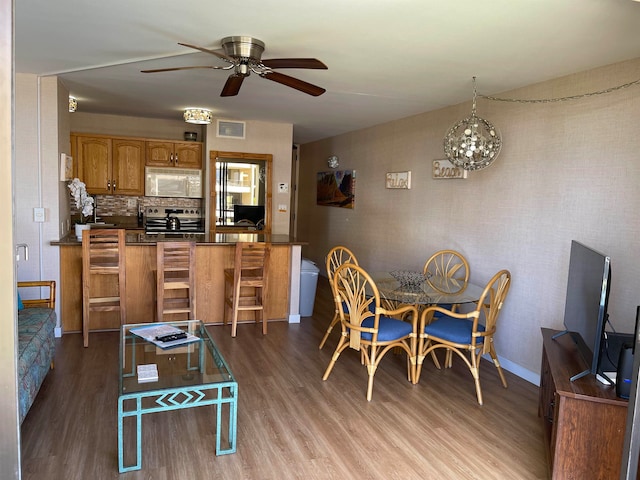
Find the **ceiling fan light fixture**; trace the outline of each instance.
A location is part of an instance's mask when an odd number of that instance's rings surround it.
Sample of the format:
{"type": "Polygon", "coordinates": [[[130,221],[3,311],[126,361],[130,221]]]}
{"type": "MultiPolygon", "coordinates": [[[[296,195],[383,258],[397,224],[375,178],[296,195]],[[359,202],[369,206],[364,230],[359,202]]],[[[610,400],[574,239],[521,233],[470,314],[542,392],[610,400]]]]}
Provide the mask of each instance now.
{"type": "Polygon", "coordinates": [[[76,112],[78,104],[77,100],[75,97],[71,96],[69,96],[69,112],[71,113],[76,112]]]}
{"type": "Polygon", "coordinates": [[[186,108],[184,111],[184,121],[188,123],[195,124],[210,124],[213,118],[213,114],[210,110],[199,108],[186,108]]]}

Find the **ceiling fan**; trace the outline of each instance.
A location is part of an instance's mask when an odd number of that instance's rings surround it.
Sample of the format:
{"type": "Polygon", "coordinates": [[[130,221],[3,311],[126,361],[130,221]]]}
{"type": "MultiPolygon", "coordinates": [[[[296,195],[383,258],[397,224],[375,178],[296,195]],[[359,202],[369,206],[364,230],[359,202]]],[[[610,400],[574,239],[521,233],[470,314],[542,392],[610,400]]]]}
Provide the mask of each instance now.
{"type": "Polygon", "coordinates": [[[234,70],[228,78],[221,92],[221,97],[234,96],[238,94],[244,80],[252,72],[263,78],[282,84],[313,96],[318,96],[324,93],[325,89],[299,79],[273,71],[276,69],[288,68],[309,69],[328,69],[325,64],[315,58],[298,58],[260,59],[265,47],[264,42],[248,36],[233,36],[223,38],[221,42],[223,52],[183,43],[178,44],[214,55],[229,63],[227,66],[196,66],[168,68],[140,71],[144,73],[152,73],[181,70],[204,68],[226,70],[234,70]]]}

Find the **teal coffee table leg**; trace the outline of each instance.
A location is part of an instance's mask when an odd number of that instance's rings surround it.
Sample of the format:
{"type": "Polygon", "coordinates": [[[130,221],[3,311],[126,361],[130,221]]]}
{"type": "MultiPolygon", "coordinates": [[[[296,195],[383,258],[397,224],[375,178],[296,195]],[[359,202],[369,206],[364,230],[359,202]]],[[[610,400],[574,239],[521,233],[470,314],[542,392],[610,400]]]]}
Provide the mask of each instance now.
{"type": "Polygon", "coordinates": [[[120,397],[118,404],[118,454],[119,472],[122,473],[141,469],[142,431],[142,398],[138,397],[133,399],[125,397],[120,397]],[[136,416],[136,460],[134,465],[126,467],[124,465],[124,417],[136,416]],[[124,402],[127,400],[135,400],[136,407],[135,411],[124,413],[124,402]]]}
{"type": "Polygon", "coordinates": [[[216,455],[231,454],[236,452],[237,415],[237,384],[233,383],[228,386],[230,395],[229,397],[223,397],[223,388],[218,389],[217,393],[216,408],[216,455]],[[221,433],[223,421],[223,406],[226,402],[229,406],[228,435],[229,449],[221,449],[221,433]]]}

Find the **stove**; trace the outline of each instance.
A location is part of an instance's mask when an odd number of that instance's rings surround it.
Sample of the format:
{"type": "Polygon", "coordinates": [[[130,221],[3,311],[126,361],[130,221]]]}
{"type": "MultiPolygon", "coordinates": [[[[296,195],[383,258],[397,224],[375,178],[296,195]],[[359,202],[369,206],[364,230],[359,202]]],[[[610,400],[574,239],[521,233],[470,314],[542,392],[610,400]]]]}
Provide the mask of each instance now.
{"type": "Polygon", "coordinates": [[[145,233],[149,234],[160,233],[204,233],[204,217],[201,208],[185,207],[147,207],[145,210],[145,233]],[[176,230],[169,228],[167,220],[172,217],[178,218],[179,226],[176,230]]]}

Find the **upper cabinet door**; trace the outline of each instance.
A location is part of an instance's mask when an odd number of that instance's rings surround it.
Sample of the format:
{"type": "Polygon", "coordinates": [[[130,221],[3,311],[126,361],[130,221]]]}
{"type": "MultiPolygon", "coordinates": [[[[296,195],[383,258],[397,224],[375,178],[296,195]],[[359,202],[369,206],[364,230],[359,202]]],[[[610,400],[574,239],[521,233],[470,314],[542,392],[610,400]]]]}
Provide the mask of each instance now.
{"type": "Polygon", "coordinates": [[[144,178],[145,156],[145,142],[140,140],[113,139],[112,143],[113,155],[113,176],[112,193],[124,195],[144,195],[144,178]]]}
{"type": "Polygon", "coordinates": [[[169,167],[173,166],[174,158],[174,146],[173,142],[151,141],[146,141],[146,165],[151,166],[169,167]]]}
{"type": "Polygon", "coordinates": [[[202,144],[191,142],[176,142],[174,152],[174,166],[184,168],[189,168],[202,169],[202,144]]]}
{"type": "Polygon", "coordinates": [[[107,194],[111,193],[111,182],[113,177],[111,167],[111,140],[107,138],[83,136],[77,136],[78,176],[86,185],[88,194],[107,194]]]}

